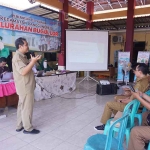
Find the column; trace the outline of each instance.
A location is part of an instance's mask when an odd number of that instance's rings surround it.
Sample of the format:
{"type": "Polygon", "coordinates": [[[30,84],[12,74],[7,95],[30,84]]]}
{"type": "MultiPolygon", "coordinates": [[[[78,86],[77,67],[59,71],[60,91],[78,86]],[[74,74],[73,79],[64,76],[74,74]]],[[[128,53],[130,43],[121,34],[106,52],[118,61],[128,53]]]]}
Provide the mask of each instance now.
{"type": "Polygon", "coordinates": [[[90,1],[88,2],[87,3],[87,13],[89,16],[89,20],[87,20],[86,25],[87,30],[88,29],[92,29],[93,27],[92,16],[94,12],[94,2],[90,1]]]}
{"type": "Polygon", "coordinates": [[[133,43],[134,29],[134,12],[135,4],[135,0],[129,0],[128,3],[127,17],[126,28],[126,38],[125,51],[130,51],[130,60],[132,60],[133,50],[133,43]]]}
{"type": "MultiPolygon", "coordinates": [[[[93,27],[93,25],[92,16],[94,12],[94,2],[90,1],[88,1],[87,4],[87,11],[86,12],[89,16],[89,18],[86,22],[86,29],[92,29],[93,27]]],[[[84,74],[84,76],[90,76],[91,73],[89,71],[85,71],[84,74]]],[[[89,80],[89,78],[86,79],[89,80]]]]}
{"type": "Polygon", "coordinates": [[[61,48],[60,52],[58,56],[58,69],[63,70],[65,69],[66,63],[66,29],[68,29],[68,0],[60,0],[63,4],[63,10],[60,10],[59,15],[59,20],[61,23],[61,48]]]}

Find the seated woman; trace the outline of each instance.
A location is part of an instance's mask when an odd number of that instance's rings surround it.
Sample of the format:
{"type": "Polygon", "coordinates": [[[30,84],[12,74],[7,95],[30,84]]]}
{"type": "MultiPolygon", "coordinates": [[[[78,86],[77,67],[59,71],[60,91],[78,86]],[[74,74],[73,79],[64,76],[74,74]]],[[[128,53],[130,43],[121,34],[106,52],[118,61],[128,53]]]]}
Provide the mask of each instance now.
{"type": "MultiPolygon", "coordinates": [[[[142,126],[138,126],[134,127],[131,131],[129,145],[128,150],[145,150],[144,145],[145,147],[145,143],[148,143],[150,139],[150,112],[148,111],[144,113],[143,112],[142,121],[142,126]]],[[[144,93],[140,92],[134,93],[136,92],[132,92],[133,97],[140,101],[143,106],[146,107],[149,111],[150,109],[150,97],[144,93]]]]}
{"type": "Polygon", "coordinates": [[[7,63],[7,59],[3,57],[1,57],[0,60],[0,77],[1,77],[3,73],[4,75],[4,73],[9,71],[9,69],[6,65],[7,63]]]}

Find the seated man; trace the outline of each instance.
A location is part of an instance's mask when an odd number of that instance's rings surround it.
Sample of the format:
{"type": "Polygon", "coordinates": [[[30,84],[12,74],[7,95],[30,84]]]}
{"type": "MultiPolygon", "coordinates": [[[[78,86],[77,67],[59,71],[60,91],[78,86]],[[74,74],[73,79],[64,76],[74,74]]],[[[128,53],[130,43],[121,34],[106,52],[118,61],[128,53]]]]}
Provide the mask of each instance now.
{"type": "Polygon", "coordinates": [[[6,58],[2,57],[0,59],[0,78],[2,74],[9,71],[9,68],[7,67],[6,66],[7,61],[6,58]]]}
{"type": "MultiPolygon", "coordinates": [[[[128,149],[129,150],[145,150],[144,145],[145,147],[145,143],[148,143],[150,139],[150,112],[148,111],[144,113],[143,112],[142,122],[142,126],[138,126],[134,127],[131,131],[129,144],[128,149]]],[[[138,93],[132,93],[133,97],[139,100],[143,106],[147,108],[149,111],[150,109],[150,97],[144,93],[140,92],[136,92],[138,93]]]]}
{"type": "MultiPolygon", "coordinates": [[[[123,111],[127,103],[129,103],[132,99],[133,101],[133,96],[131,94],[130,90],[126,88],[125,89],[125,95],[120,95],[119,97],[119,95],[114,98],[115,100],[116,101],[111,101],[106,103],[103,114],[101,119],[101,123],[103,123],[103,125],[97,126],[94,128],[97,130],[104,130],[106,122],[107,122],[107,120],[111,118],[112,112],[114,115],[119,111],[123,111]]],[[[136,78],[136,82],[134,88],[134,89],[139,91],[146,92],[148,90],[149,86],[149,80],[147,75],[148,71],[148,68],[146,64],[142,63],[141,64],[137,64],[133,70],[134,73],[137,79],[136,78]]]]}

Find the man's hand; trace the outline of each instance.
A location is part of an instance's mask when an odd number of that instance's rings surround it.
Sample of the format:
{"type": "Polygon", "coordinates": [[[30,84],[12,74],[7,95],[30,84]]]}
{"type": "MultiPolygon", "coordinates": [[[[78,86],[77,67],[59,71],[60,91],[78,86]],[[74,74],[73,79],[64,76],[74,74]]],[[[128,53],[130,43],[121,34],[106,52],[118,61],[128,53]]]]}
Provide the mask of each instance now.
{"type": "Polygon", "coordinates": [[[118,99],[117,102],[122,102],[123,99],[118,99]]]}
{"type": "Polygon", "coordinates": [[[129,99],[128,97],[123,99],[118,99],[117,102],[123,102],[129,99]]]}
{"type": "Polygon", "coordinates": [[[31,56],[31,60],[29,64],[25,67],[23,69],[21,73],[21,75],[25,76],[27,74],[31,71],[36,62],[40,59],[41,59],[41,55],[36,55],[38,56],[34,57],[31,55],[29,56],[31,56]]]}
{"type": "Polygon", "coordinates": [[[123,88],[124,91],[131,91],[130,88],[123,88]]]}
{"type": "Polygon", "coordinates": [[[133,92],[131,91],[132,94],[135,99],[139,99],[143,94],[143,93],[139,91],[137,92],[133,92]]]}
{"type": "Polygon", "coordinates": [[[33,57],[30,53],[31,58],[31,62],[35,63],[34,64],[39,60],[40,60],[42,56],[40,55],[35,56],[37,57],[33,57]]]}

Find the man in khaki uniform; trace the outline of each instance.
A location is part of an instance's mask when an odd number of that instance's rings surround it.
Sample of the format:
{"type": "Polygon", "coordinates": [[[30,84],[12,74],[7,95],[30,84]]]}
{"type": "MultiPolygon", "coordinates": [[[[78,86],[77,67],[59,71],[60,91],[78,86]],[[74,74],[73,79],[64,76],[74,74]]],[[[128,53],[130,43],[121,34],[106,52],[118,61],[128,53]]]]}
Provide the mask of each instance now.
{"type": "Polygon", "coordinates": [[[15,45],[17,49],[17,50],[13,58],[12,63],[14,79],[16,87],[17,94],[19,95],[19,100],[17,112],[17,127],[16,131],[19,132],[23,130],[24,129],[23,133],[24,132],[26,134],[38,134],[40,131],[33,128],[32,123],[32,115],[33,111],[34,97],[35,81],[34,74],[32,70],[32,68],[37,61],[42,57],[40,56],[32,57],[32,54],[30,63],[25,55],[29,50],[28,44],[25,38],[19,38],[15,41],[15,45]]]}
{"type": "MultiPolygon", "coordinates": [[[[131,93],[129,95],[125,95],[117,96],[113,99],[116,101],[111,101],[106,103],[103,114],[102,115],[101,119],[101,123],[103,123],[103,125],[97,126],[94,128],[97,130],[104,130],[105,126],[105,125],[107,122],[111,117],[112,113],[115,115],[118,111],[123,111],[127,103],[129,103],[132,99],[133,101],[133,95],[132,97],[131,93]]],[[[146,92],[149,88],[149,77],[147,76],[148,70],[148,68],[146,64],[138,64],[134,70],[133,70],[135,75],[137,79],[135,84],[134,89],[139,91],[146,92]]],[[[125,93],[132,92],[128,89],[126,87],[125,92],[125,93]]]]}
{"type": "MultiPolygon", "coordinates": [[[[150,139],[150,112],[148,111],[144,113],[143,112],[142,119],[142,125],[140,126],[133,127],[131,131],[129,144],[128,149],[129,150],[145,150],[145,143],[148,143],[150,139]]],[[[133,98],[135,98],[140,101],[141,104],[149,110],[150,110],[150,97],[144,93],[140,92],[139,92],[131,94],[135,97],[133,98]]]]}

